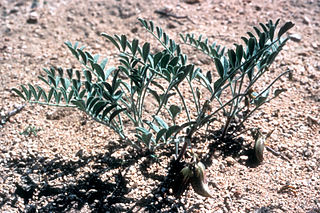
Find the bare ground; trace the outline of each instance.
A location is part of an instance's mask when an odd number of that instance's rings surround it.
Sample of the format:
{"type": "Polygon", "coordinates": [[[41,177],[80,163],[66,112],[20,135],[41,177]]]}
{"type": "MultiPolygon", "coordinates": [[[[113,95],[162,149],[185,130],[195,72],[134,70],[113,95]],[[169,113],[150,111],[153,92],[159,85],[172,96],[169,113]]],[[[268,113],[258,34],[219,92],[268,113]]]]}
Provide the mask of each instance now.
{"type": "MultiPolygon", "coordinates": [[[[0,211],[6,212],[191,212],[320,212],[320,64],[320,38],[319,34],[320,12],[320,2],[311,0],[305,1],[242,1],[238,0],[222,1],[195,1],[194,5],[183,1],[93,0],[87,2],[74,0],[40,1],[36,7],[32,8],[32,1],[22,1],[8,0],[0,2],[1,17],[0,60],[0,108],[2,123],[0,130],[0,211]],[[266,105],[245,124],[246,128],[261,127],[266,132],[275,129],[269,142],[272,148],[284,154],[291,161],[288,162],[267,152],[263,164],[258,166],[251,166],[245,163],[242,149],[232,144],[215,144],[214,131],[221,127],[221,123],[216,123],[211,127],[207,138],[202,134],[197,135],[197,145],[207,168],[208,181],[214,198],[203,198],[190,190],[179,199],[161,193],[167,171],[168,163],[172,154],[172,147],[157,152],[158,160],[154,159],[147,153],[138,153],[132,148],[127,146],[109,129],[94,122],[78,111],[35,105],[28,105],[15,115],[4,121],[7,114],[23,104],[20,99],[11,92],[11,88],[23,83],[38,82],[37,76],[42,72],[40,68],[52,65],[66,67],[78,67],[77,63],[63,44],[66,40],[82,42],[91,52],[104,54],[112,60],[116,54],[115,49],[100,36],[101,31],[111,34],[125,34],[132,38],[138,38],[145,41],[152,39],[137,22],[138,17],[153,20],[157,25],[161,26],[174,38],[178,38],[178,32],[188,32],[206,35],[212,40],[229,47],[256,24],[270,19],[295,22],[295,26],[291,31],[297,37],[294,41],[290,41],[277,59],[266,82],[288,68],[294,71],[293,82],[285,78],[275,85],[289,90],[280,97],[266,105]],[[20,135],[29,125],[40,129],[36,135],[20,135]],[[155,11],[164,9],[175,16],[162,16],[155,11]]],[[[194,54],[190,59],[207,70],[214,65],[200,54],[194,54]]],[[[252,138],[244,134],[242,144],[247,147],[252,143],[252,138]]]]}

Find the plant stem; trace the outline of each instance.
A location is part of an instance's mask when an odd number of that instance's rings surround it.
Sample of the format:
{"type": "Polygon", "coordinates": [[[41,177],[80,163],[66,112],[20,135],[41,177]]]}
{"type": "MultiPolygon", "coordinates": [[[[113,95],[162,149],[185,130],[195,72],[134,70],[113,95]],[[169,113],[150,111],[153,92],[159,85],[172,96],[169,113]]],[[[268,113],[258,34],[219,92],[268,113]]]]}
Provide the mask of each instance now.
{"type": "Polygon", "coordinates": [[[175,88],[179,95],[181,99],[187,115],[188,121],[191,122],[191,118],[190,117],[189,111],[185,102],[184,98],[179,89],[176,85],[175,88]]]}
{"type": "Polygon", "coordinates": [[[189,85],[193,96],[194,101],[196,108],[196,110],[199,117],[200,113],[200,110],[198,105],[198,101],[200,100],[197,100],[196,95],[195,95],[193,87],[190,80],[188,78],[187,80],[189,85]]]}
{"type": "MultiPolygon", "coordinates": [[[[276,97],[272,97],[272,98],[257,106],[248,114],[247,115],[241,122],[238,126],[232,133],[233,135],[236,131],[240,130],[239,129],[248,118],[261,106],[265,103],[269,102],[276,97]]],[[[256,98],[260,97],[263,93],[264,93],[277,81],[284,75],[292,71],[288,70],[282,73],[267,86],[263,91],[258,94],[256,98]]]]}
{"type": "Polygon", "coordinates": [[[52,106],[59,107],[67,107],[74,108],[78,107],[76,105],[72,105],[66,104],[67,105],[57,104],[50,103],[38,101],[30,101],[28,102],[32,104],[33,103],[34,103],[42,105],[52,106]]]}
{"type": "Polygon", "coordinates": [[[151,82],[154,76],[154,72],[153,72],[147,82],[145,86],[144,90],[142,94],[142,98],[141,98],[139,110],[140,112],[139,120],[141,120],[141,119],[143,115],[143,107],[146,93],[149,87],[149,85],[151,82]]]}

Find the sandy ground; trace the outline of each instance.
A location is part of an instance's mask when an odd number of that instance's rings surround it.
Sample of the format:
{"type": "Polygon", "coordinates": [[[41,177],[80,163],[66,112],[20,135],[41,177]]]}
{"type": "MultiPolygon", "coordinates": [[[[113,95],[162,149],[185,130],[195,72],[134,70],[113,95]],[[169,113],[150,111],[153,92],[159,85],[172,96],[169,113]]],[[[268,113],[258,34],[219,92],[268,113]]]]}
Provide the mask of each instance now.
{"type": "MultiPolygon", "coordinates": [[[[315,0],[297,1],[270,0],[258,1],[238,0],[220,1],[200,0],[190,5],[189,1],[103,0],[78,1],[74,0],[41,1],[35,6],[32,1],[5,0],[0,2],[1,19],[0,24],[0,111],[2,120],[10,112],[23,104],[22,100],[11,92],[11,88],[21,84],[38,82],[37,76],[41,73],[42,68],[52,65],[64,67],[79,67],[78,63],[71,55],[63,43],[68,40],[72,42],[78,41],[94,53],[99,53],[113,60],[118,52],[99,35],[103,32],[110,34],[125,34],[131,39],[138,38],[142,41],[153,40],[137,22],[138,17],[152,20],[167,31],[170,36],[177,39],[180,32],[206,35],[210,40],[229,47],[235,42],[240,42],[240,37],[259,23],[280,18],[282,23],[292,21],[296,26],[290,31],[295,37],[294,41],[290,41],[276,60],[266,81],[287,69],[293,70],[293,81],[284,78],[275,85],[289,90],[277,99],[266,105],[245,124],[246,128],[259,127],[266,132],[275,129],[269,141],[271,148],[284,154],[290,161],[288,162],[266,151],[264,163],[254,167],[246,164],[240,150],[235,154],[224,150],[232,149],[227,145],[215,146],[213,131],[221,127],[221,123],[214,123],[206,140],[204,134],[198,134],[196,147],[202,152],[202,158],[208,167],[207,172],[209,186],[214,198],[203,198],[190,190],[179,199],[159,193],[163,185],[172,151],[172,147],[156,152],[159,160],[155,160],[147,153],[138,153],[131,147],[126,146],[111,130],[93,121],[79,111],[27,104],[19,113],[2,122],[0,129],[0,211],[5,212],[310,212],[320,212],[320,61],[320,38],[319,34],[320,12],[320,2],[315,0]],[[39,129],[36,135],[20,135],[29,126],[39,129]],[[176,16],[161,16],[156,10],[165,10],[176,16]]],[[[215,65],[199,53],[191,55],[191,59],[205,70],[215,65]]],[[[245,144],[252,144],[252,138],[244,135],[245,144]]]]}

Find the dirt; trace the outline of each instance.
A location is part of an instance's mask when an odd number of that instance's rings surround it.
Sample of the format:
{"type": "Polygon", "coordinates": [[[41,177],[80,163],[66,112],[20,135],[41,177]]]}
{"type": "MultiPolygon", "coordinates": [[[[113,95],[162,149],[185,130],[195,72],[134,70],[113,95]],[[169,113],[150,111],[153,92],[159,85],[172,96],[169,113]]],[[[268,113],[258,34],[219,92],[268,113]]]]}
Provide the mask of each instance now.
{"type": "MultiPolygon", "coordinates": [[[[0,2],[1,23],[0,28],[0,110],[1,114],[0,141],[0,211],[5,212],[310,212],[320,212],[320,61],[320,27],[320,1],[273,0],[253,1],[248,0],[210,1],[201,0],[195,1],[98,0],[84,1],[19,1],[11,0],[0,2]],[[137,21],[138,17],[152,20],[178,41],[180,33],[204,34],[213,42],[231,47],[234,42],[241,42],[240,37],[259,23],[280,18],[282,25],[286,20],[296,23],[290,32],[293,36],[276,60],[266,82],[287,69],[293,70],[293,81],[285,77],[274,86],[288,89],[280,97],[264,106],[245,124],[245,128],[260,127],[265,133],[274,130],[268,142],[270,147],[286,156],[289,162],[266,151],[263,163],[255,166],[247,163],[245,151],[251,147],[254,139],[244,132],[240,141],[229,141],[219,144],[215,138],[222,123],[214,122],[206,136],[202,130],[195,138],[195,149],[207,167],[207,178],[213,198],[204,198],[189,190],[179,199],[160,191],[165,188],[168,165],[173,154],[173,148],[169,147],[156,151],[156,159],[149,152],[141,153],[123,143],[116,134],[109,129],[93,121],[77,110],[56,108],[29,104],[8,118],[7,114],[24,104],[10,89],[21,84],[40,82],[37,76],[42,73],[42,68],[51,65],[65,67],[80,67],[63,43],[68,40],[72,42],[78,41],[93,53],[99,53],[109,58],[112,64],[117,53],[115,49],[99,35],[103,32],[110,34],[126,34],[129,38],[156,43],[137,21]],[[26,134],[21,134],[28,128],[34,130],[26,134]],[[165,11],[172,15],[165,15],[160,11],[165,11]]],[[[204,69],[211,69],[215,65],[201,54],[191,54],[191,60],[204,69]]]]}

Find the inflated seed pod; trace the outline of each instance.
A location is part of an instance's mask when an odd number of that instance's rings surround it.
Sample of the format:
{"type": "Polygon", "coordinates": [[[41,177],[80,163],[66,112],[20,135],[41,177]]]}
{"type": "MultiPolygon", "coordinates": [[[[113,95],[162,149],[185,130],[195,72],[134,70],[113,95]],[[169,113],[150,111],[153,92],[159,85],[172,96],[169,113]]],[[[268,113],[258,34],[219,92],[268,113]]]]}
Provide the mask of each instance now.
{"type": "Polygon", "coordinates": [[[195,192],[200,195],[206,197],[212,197],[209,188],[207,184],[205,172],[205,166],[200,162],[197,163],[196,162],[193,168],[193,175],[191,179],[191,184],[195,192]]]}
{"type": "Polygon", "coordinates": [[[174,184],[172,188],[173,188],[173,192],[174,194],[177,198],[181,196],[187,188],[189,186],[193,173],[189,165],[187,165],[183,168],[182,168],[175,178],[174,184]]]}
{"type": "Polygon", "coordinates": [[[261,163],[263,160],[263,152],[264,150],[266,137],[259,133],[258,134],[255,141],[254,150],[255,156],[258,162],[261,163]]]}

